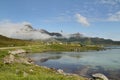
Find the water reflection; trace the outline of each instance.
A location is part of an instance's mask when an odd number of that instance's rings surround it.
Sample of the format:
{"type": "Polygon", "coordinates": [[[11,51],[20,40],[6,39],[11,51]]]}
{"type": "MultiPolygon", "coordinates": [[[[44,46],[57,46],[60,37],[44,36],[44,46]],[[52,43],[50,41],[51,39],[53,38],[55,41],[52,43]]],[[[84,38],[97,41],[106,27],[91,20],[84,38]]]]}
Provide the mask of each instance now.
{"type": "Polygon", "coordinates": [[[42,53],[28,55],[33,59],[33,61],[34,59],[36,64],[46,66],[51,68],[62,69],[66,72],[70,73],[74,73],[84,76],[90,77],[92,75],[90,74],[97,73],[102,73],[109,77],[112,80],[118,80],[120,79],[119,74],[120,76],[120,59],[119,61],[120,57],[120,49],[109,49],[104,51],[84,52],[58,52],[60,53],[56,52],[42,53]]]}
{"type": "Polygon", "coordinates": [[[71,54],[67,55],[70,56],[70,57],[78,59],[82,57],[83,56],[81,56],[78,54],[71,54]]]}
{"type": "Polygon", "coordinates": [[[59,59],[62,57],[60,56],[50,56],[52,57],[48,57],[42,58],[41,57],[40,62],[45,62],[49,60],[53,60],[56,59],[54,60],[59,59]]]}

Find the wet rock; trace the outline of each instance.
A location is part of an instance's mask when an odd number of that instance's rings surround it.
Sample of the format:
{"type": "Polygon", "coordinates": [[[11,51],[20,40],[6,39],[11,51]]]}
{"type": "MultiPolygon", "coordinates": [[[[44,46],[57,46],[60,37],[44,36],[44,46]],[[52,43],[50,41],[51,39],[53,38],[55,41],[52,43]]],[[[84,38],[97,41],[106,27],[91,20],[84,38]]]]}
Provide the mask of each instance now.
{"type": "Polygon", "coordinates": [[[95,73],[97,74],[92,74],[93,78],[95,78],[95,80],[109,80],[105,75],[100,73],[95,73]]]}

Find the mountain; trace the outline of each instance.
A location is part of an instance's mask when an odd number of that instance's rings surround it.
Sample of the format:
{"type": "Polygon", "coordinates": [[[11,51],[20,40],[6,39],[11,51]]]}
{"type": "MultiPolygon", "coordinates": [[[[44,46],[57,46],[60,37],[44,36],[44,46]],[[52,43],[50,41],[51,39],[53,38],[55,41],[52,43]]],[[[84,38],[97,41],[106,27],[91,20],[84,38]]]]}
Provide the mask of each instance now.
{"type": "Polygon", "coordinates": [[[51,36],[62,37],[62,34],[58,33],[52,32],[51,33],[43,29],[38,30],[42,33],[43,33],[47,34],[51,36]]]}
{"type": "Polygon", "coordinates": [[[120,45],[120,41],[114,41],[110,39],[107,39],[95,37],[72,37],[68,38],[62,38],[56,39],[63,42],[76,42],[80,43],[84,45],[93,45],[91,44],[96,45],[100,45],[98,44],[103,45],[120,45]]]}
{"type": "Polygon", "coordinates": [[[72,38],[79,38],[77,39],[85,37],[84,36],[84,35],[78,32],[79,33],[70,34],[70,38],[74,37],[72,38]]]}
{"type": "Polygon", "coordinates": [[[10,28],[9,30],[4,27],[2,28],[4,29],[0,29],[0,35],[3,35],[7,37],[12,38],[26,40],[47,40],[57,38],[63,38],[78,37],[83,37],[83,35],[79,33],[70,34],[66,34],[62,32],[61,33],[55,32],[49,32],[46,30],[42,29],[38,30],[40,29],[35,29],[29,24],[21,24],[19,27],[18,25],[10,28]]]}
{"type": "MultiPolygon", "coordinates": [[[[93,37],[87,37],[80,33],[68,34],[66,34],[62,32],[61,33],[55,32],[49,32],[46,30],[42,29],[38,30],[39,29],[35,29],[29,24],[23,24],[25,25],[21,25],[19,28],[18,26],[14,28],[11,29],[13,30],[10,30],[6,29],[9,31],[6,31],[0,30],[0,35],[6,36],[10,38],[18,39],[27,40],[37,40],[52,41],[57,41],[55,40],[66,42],[78,42],[84,44],[89,44],[87,45],[92,44],[107,44],[111,45],[115,44],[116,45],[120,45],[120,42],[119,41],[115,41],[108,39],[93,37]]],[[[1,43],[0,44],[5,43],[5,42],[2,41],[1,43]]]]}
{"type": "MultiPolygon", "coordinates": [[[[18,39],[29,40],[44,40],[58,37],[62,37],[62,34],[53,32],[49,32],[43,29],[38,30],[33,28],[31,25],[27,24],[23,26],[19,29],[13,32],[12,34],[15,34],[10,36],[12,38],[18,39]]],[[[9,37],[8,35],[7,37],[9,37]]]]}

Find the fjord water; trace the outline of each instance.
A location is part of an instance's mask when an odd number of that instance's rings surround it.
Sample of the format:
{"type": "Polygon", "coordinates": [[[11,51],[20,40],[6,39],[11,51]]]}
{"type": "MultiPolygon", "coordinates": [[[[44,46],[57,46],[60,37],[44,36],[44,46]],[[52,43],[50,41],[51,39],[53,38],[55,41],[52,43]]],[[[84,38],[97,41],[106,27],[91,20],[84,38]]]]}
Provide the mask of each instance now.
{"type": "Polygon", "coordinates": [[[97,51],[81,52],[53,52],[41,53],[29,54],[28,56],[32,58],[35,62],[36,64],[49,67],[51,68],[60,69],[64,70],[64,72],[69,73],[75,73],[82,76],[90,77],[92,75],[90,74],[97,73],[102,73],[107,76],[110,80],[119,80],[120,78],[120,49],[118,48],[112,48],[114,49],[109,49],[102,51],[97,51]]]}

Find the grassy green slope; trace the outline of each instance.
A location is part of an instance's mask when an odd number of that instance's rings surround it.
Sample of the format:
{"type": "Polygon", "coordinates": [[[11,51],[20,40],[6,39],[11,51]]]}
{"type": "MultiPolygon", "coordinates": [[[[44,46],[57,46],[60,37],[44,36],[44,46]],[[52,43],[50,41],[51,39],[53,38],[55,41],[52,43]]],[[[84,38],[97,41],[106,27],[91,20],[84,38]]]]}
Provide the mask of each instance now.
{"type": "Polygon", "coordinates": [[[7,38],[7,37],[0,35],[0,47],[6,47],[19,46],[24,46],[30,43],[31,42],[23,40],[15,39],[7,38]]]}

